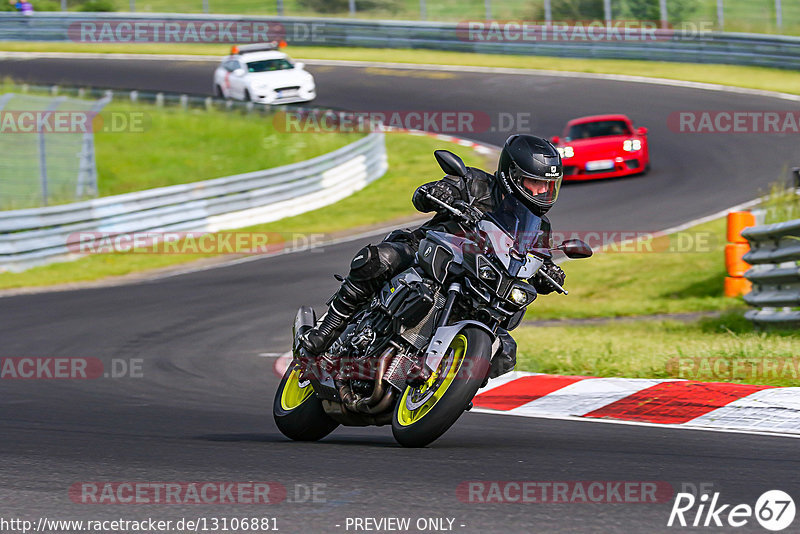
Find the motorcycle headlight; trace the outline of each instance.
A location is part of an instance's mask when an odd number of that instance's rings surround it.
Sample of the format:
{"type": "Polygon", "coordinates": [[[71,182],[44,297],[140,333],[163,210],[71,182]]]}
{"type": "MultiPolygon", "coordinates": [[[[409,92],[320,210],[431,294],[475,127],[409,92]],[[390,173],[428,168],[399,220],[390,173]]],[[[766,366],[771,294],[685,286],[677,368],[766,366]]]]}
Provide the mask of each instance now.
{"type": "Polygon", "coordinates": [[[483,280],[491,281],[496,280],[498,276],[496,271],[490,267],[485,265],[479,268],[479,277],[483,280]]]}
{"type": "Polygon", "coordinates": [[[509,300],[515,304],[522,306],[526,304],[528,300],[527,293],[523,290],[514,286],[511,291],[509,296],[509,300]]]}
{"type": "Polygon", "coordinates": [[[642,146],[641,140],[635,139],[624,140],[623,149],[628,152],[634,152],[640,150],[642,146]]]}

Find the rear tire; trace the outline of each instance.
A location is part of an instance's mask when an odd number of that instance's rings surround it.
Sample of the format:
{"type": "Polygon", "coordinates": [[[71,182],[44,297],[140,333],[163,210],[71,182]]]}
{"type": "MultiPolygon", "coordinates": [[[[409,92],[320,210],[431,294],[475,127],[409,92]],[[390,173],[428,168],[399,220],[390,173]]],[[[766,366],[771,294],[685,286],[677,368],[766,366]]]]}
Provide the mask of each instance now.
{"type": "Polygon", "coordinates": [[[323,410],[321,402],[314,393],[313,386],[309,383],[302,387],[299,378],[299,369],[294,361],[287,369],[281,381],[274,400],[273,409],[274,420],[279,430],[287,437],[296,441],[316,441],[326,436],[339,426],[339,423],[330,418],[323,410]]]}
{"type": "Polygon", "coordinates": [[[450,428],[467,408],[486,377],[490,366],[492,341],[489,335],[482,329],[467,327],[453,341],[437,371],[428,383],[417,388],[407,387],[405,391],[396,404],[392,419],[392,429],[395,439],[404,447],[424,447],[438,438],[450,428]],[[420,403],[427,395],[431,395],[430,399],[416,409],[409,408],[409,404],[415,405],[415,396],[420,403]]]}

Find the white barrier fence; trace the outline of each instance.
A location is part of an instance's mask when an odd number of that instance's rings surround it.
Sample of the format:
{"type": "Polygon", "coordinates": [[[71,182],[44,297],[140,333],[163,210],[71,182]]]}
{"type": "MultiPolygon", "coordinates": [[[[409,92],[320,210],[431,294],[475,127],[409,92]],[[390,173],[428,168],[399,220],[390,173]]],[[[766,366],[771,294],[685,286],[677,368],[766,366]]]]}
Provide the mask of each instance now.
{"type": "Polygon", "coordinates": [[[58,206],[0,212],[0,271],[19,271],[38,265],[77,257],[77,241],[79,233],[124,234],[138,232],[180,231],[185,232],[211,232],[265,223],[306,212],[335,202],[350,195],[383,175],[388,169],[384,133],[373,133],[340,149],[307,161],[266,170],[216,179],[148,190],[58,206]]]}

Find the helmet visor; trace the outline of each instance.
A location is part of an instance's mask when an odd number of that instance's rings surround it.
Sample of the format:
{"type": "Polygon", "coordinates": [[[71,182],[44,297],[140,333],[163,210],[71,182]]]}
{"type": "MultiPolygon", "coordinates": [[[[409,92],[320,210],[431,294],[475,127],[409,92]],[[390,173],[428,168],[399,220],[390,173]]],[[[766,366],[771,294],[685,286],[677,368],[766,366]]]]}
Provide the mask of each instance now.
{"type": "Polygon", "coordinates": [[[517,165],[512,164],[510,171],[511,178],[517,185],[522,192],[526,196],[535,203],[542,206],[550,206],[556,201],[559,191],[563,175],[559,172],[557,176],[551,177],[545,177],[528,174],[522,171],[517,165]]]}

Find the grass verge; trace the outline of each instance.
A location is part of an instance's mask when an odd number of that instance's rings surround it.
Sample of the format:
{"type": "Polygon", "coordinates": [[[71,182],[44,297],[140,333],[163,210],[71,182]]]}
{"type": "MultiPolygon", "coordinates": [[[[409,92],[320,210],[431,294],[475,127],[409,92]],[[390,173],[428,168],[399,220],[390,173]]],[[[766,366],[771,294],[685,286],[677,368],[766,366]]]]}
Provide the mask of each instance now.
{"type": "Polygon", "coordinates": [[[800,386],[800,331],[757,331],[743,316],[744,303],[741,298],[723,297],[725,220],[719,219],[655,241],[652,248],[661,252],[609,252],[599,254],[590,259],[565,262],[569,296],[552,295],[540,297],[530,309],[525,323],[513,333],[519,344],[518,370],[556,374],[640,378],[679,378],[704,381],[749,383],[782,386],[800,386]],[[720,312],[718,317],[687,321],[652,319],[652,314],[720,312]],[[574,321],[535,326],[536,319],[578,319],[574,321]],[[602,322],[581,323],[580,319],[607,318],[602,322]]]}
{"type": "Polygon", "coordinates": [[[151,105],[113,102],[100,114],[106,119],[103,124],[110,124],[114,117],[141,117],[140,128],[128,128],[118,131],[108,127],[98,131],[95,138],[99,192],[101,196],[111,195],[176,184],[193,182],[276,167],[309,159],[335,150],[359,139],[363,134],[331,133],[310,133],[303,135],[277,131],[273,124],[271,115],[230,111],[157,107],[151,105]]]}
{"type": "Polygon", "coordinates": [[[553,294],[540,297],[529,309],[527,319],[563,319],[630,316],[671,313],[684,313],[741,309],[744,305],[741,299],[723,298],[725,221],[720,219],[633,247],[621,247],[614,251],[597,254],[589,259],[569,261],[561,265],[567,275],[565,287],[571,292],[568,296],[553,294]],[[623,252],[635,249],[639,252],[623,252]]]}
{"type": "Polygon", "coordinates": [[[513,333],[519,344],[518,370],[571,375],[640,378],[679,378],[703,381],[763,384],[779,386],[800,386],[800,332],[759,332],[739,313],[728,313],[716,318],[687,323],[667,320],[654,321],[616,322],[593,325],[522,327],[513,333]]]}
{"type": "MultiPolygon", "coordinates": [[[[327,207],[271,223],[237,230],[243,232],[267,232],[282,235],[320,233],[330,233],[392,220],[417,213],[411,203],[411,194],[418,185],[442,176],[431,153],[436,149],[449,149],[461,155],[467,165],[484,167],[484,159],[472,150],[428,137],[405,134],[386,134],[389,169],[385,176],[355,194],[327,207]]],[[[87,256],[72,262],[56,263],[30,269],[20,273],[0,273],[0,289],[43,286],[90,281],[181,264],[214,256],[210,254],[146,254],[100,254],[87,256]]]]}
{"type": "MultiPolygon", "coordinates": [[[[433,64],[516,68],[642,76],[726,85],[796,94],[800,94],[796,71],[757,67],[710,64],[698,64],[629,60],[583,59],[537,56],[482,54],[425,50],[318,47],[290,46],[285,50],[294,57],[300,59],[354,60],[420,64],[433,64]]],[[[0,42],[0,51],[116,53],[212,55],[222,57],[229,52],[230,47],[226,45],[188,44],[110,44],[26,42],[0,42]]]]}

